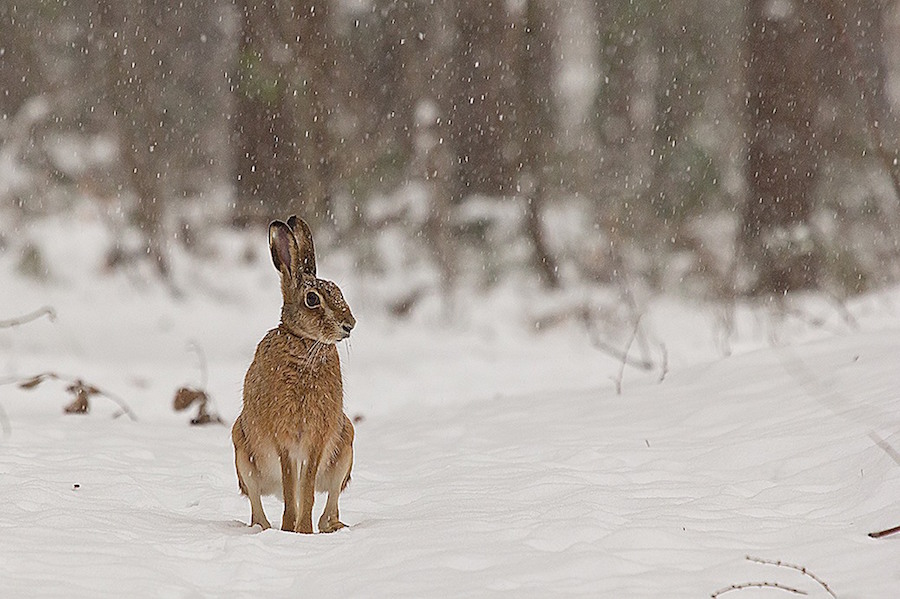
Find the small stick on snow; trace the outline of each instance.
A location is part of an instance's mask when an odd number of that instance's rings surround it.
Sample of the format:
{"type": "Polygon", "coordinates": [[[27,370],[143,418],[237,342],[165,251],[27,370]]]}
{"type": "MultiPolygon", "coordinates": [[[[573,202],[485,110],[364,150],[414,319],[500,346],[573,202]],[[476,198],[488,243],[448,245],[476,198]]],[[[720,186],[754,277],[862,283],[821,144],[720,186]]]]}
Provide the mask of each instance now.
{"type": "Polygon", "coordinates": [[[821,586],[832,597],[836,599],[838,598],[835,594],[824,581],[810,571],[805,567],[784,562],[780,560],[769,560],[748,555],[745,560],[761,564],[787,568],[797,571],[809,577],[821,586]]]}
{"type": "Polygon", "coordinates": [[[19,317],[6,320],[0,320],[0,328],[9,328],[22,325],[35,320],[45,315],[46,315],[51,322],[55,321],[56,317],[56,312],[51,306],[44,306],[30,313],[19,317]]]}
{"type": "Polygon", "coordinates": [[[716,591],[710,596],[715,599],[724,594],[733,591],[751,588],[773,588],[799,595],[808,595],[808,593],[804,591],[777,583],[765,582],[750,582],[746,583],[736,584],[716,591]]]}
{"type": "Polygon", "coordinates": [[[900,525],[895,527],[876,532],[870,533],[867,535],[872,538],[877,539],[898,533],[900,533],[900,525]]]}

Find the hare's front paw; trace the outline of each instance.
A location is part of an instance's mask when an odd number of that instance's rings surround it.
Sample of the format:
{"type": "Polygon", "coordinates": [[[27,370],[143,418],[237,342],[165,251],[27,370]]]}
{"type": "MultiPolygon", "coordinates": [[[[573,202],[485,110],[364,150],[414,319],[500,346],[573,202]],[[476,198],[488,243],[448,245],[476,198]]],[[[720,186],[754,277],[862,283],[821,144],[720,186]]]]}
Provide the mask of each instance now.
{"type": "Polygon", "coordinates": [[[334,532],[348,526],[341,521],[336,519],[332,520],[323,520],[325,519],[319,521],[319,532],[324,533],[329,533],[334,532]]]}
{"type": "Polygon", "coordinates": [[[271,526],[266,518],[262,518],[261,521],[255,519],[251,522],[250,526],[259,526],[263,531],[269,529],[271,526]]]}
{"type": "Polygon", "coordinates": [[[343,528],[347,527],[347,525],[339,521],[336,521],[331,523],[320,529],[320,532],[325,533],[329,533],[334,532],[343,528]]]}
{"type": "Polygon", "coordinates": [[[293,530],[294,532],[304,534],[313,534],[314,532],[311,519],[303,519],[302,517],[293,530]]]}

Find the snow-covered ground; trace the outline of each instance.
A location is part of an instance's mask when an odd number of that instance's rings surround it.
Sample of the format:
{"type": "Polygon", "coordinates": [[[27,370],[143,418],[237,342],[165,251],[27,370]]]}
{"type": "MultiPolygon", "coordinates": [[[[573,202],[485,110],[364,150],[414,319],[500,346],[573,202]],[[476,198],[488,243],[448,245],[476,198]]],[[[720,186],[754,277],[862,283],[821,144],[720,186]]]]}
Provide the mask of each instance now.
{"type": "MultiPolygon", "coordinates": [[[[239,596],[296,597],[703,597],[732,584],[771,582],[808,592],[810,597],[831,596],[817,581],[791,569],[746,561],[748,555],[808,567],[841,599],[900,597],[899,535],[873,541],[866,533],[900,524],[900,468],[893,448],[900,448],[900,311],[897,291],[862,298],[849,306],[853,320],[825,301],[801,303],[803,318],[776,317],[766,308],[741,308],[735,316],[736,331],[723,343],[722,322],[713,309],[669,299],[651,303],[641,321],[655,346],[666,346],[667,374],[625,368],[621,395],[616,394],[619,362],[594,348],[577,322],[537,332],[531,324],[556,299],[517,289],[464,297],[461,319],[450,323],[426,310],[398,323],[383,315],[378,296],[383,286],[320,253],[320,274],[339,282],[359,321],[350,346],[341,347],[347,388],[346,411],[358,421],[353,479],[340,504],[348,529],[329,535],[307,536],[248,528],[249,504],[237,491],[228,427],[191,427],[170,405],[176,387],[200,383],[193,341],[204,349],[209,365],[208,389],[229,425],[239,411],[241,381],[258,339],[278,321],[278,278],[268,262],[264,237],[223,236],[215,259],[180,259],[176,266],[185,293],[181,299],[126,275],[101,273],[104,229],[83,214],[71,222],[48,220],[21,232],[43,247],[50,278],[40,283],[16,274],[13,249],[0,254],[0,320],[52,304],[59,317],[0,331],[0,379],[53,371],[83,378],[125,399],[139,420],[112,417],[118,407],[101,397],[92,398],[90,415],[64,415],[65,385],[51,380],[32,390],[0,385],[0,403],[8,430],[0,439],[0,591],[3,597],[239,596]],[[240,261],[246,243],[259,243],[256,263],[240,261]]],[[[727,597],[789,596],[788,591],[769,588],[732,591],[727,597]]],[[[280,521],[280,502],[265,502],[271,521],[280,521]]]]}

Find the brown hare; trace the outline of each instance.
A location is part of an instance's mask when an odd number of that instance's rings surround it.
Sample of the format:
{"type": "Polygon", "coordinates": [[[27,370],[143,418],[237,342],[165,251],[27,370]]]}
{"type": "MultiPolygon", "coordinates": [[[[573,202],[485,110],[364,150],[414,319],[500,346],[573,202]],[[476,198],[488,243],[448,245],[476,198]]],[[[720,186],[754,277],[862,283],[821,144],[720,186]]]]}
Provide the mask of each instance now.
{"type": "Polygon", "coordinates": [[[348,337],[356,322],[335,283],[317,278],[314,246],[309,227],[303,220],[291,216],[286,223],[276,220],[269,225],[269,244],[274,265],[280,274],[283,302],[280,326],[269,331],[261,341],[245,377],[243,392],[243,408],[232,429],[237,476],[241,492],[249,498],[252,512],[250,524],[270,528],[260,499],[261,495],[282,496],[284,503],[282,530],[313,534],[312,513],[315,491],[328,492],[326,507],[318,523],[319,532],[332,532],[346,526],[339,520],[338,497],[349,481],[353,458],[354,427],[343,411],[342,377],[336,343],[348,337]]]}

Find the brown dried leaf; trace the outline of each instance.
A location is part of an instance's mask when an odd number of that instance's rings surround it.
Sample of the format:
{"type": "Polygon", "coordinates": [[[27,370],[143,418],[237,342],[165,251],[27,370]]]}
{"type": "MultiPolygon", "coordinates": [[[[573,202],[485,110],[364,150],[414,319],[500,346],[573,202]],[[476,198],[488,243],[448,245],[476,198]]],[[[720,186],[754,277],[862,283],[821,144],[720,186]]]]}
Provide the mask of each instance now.
{"type": "Polygon", "coordinates": [[[173,403],[173,408],[177,411],[183,411],[196,402],[199,401],[204,405],[208,399],[207,395],[204,391],[185,387],[177,389],[173,403]]]}
{"type": "Polygon", "coordinates": [[[77,414],[86,414],[89,410],[88,395],[82,391],[78,391],[75,398],[69,405],[64,408],[64,413],[77,414]]]}
{"type": "Polygon", "coordinates": [[[37,375],[19,383],[19,387],[23,389],[31,389],[35,388],[42,383],[45,379],[45,375],[37,375]]]}

